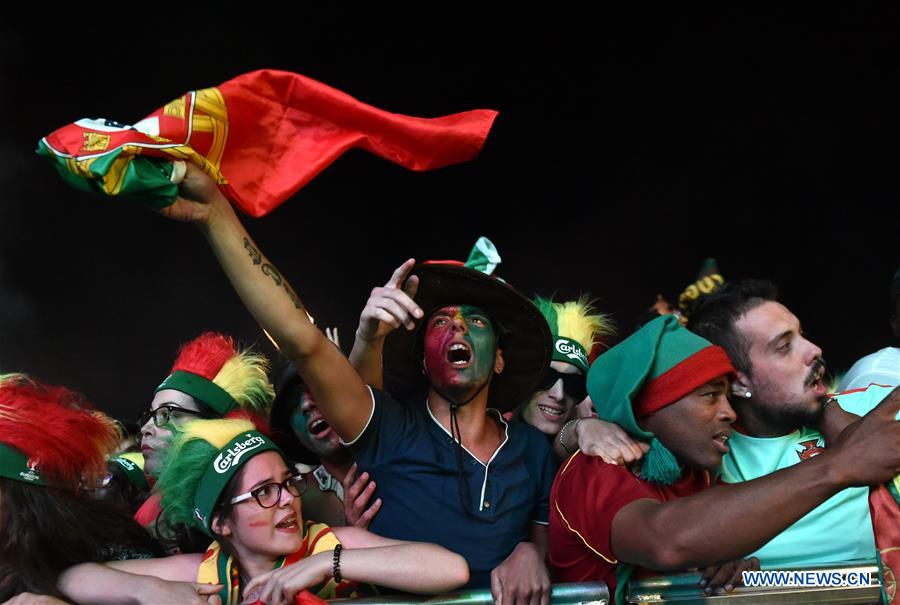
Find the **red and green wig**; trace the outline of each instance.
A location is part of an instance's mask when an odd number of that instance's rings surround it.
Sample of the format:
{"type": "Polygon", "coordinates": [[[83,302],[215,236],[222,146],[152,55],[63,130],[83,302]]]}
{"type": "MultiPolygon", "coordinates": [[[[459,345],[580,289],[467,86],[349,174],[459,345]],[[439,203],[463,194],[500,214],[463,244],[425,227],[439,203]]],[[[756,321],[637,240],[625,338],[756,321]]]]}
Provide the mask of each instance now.
{"type": "Polygon", "coordinates": [[[268,379],[269,362],[265,356],[250,349],[238,349],[230,336],[212,332],[205,332],[193,340],[183,345],[169,375],[156,390],[173,389],[189,395],[212,410],[216,416],[223,417],[239,408],[265,415],[274,397],[274,391],[268,379]]]}
{"type": "Polygon", "coordinates": [[[198,527],[212,537],[212,515],[228,483],[245,463],[254,456],[267,451],[280,451],[270,438],[257,430],[256,426],[247,418],[229,418],[191,421],[174,428],[171,444],[164,452],[163,469],[155,488],[161,493],[162,516],[171,524],[182,524],[198,527]]]}
{"type": "Polygon", "coordinates": [[[0,476],[31,485],[48,486],[75,491],[83,485],[96,486],[106,472],[106,459],[118,446],[121,433],[115,421],[97,410],[80,394],[60,386],[47,385],[34,380],[23,374],[0,374],[0,476]]]}

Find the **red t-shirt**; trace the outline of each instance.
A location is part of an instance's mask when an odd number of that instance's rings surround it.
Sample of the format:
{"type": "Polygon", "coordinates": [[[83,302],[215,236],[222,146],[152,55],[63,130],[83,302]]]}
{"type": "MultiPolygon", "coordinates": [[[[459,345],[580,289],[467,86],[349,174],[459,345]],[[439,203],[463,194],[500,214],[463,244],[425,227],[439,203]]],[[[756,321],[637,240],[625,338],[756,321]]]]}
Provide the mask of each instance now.
{"type": "Polygon", "coordinates": [[[628,468],[605,463],[601,458],[583,455],[579,451],[569,459],[558,473],[553,484],[550,501],[549,558],[556,582],[580,582],[601,580],[607,583],[611,595],[615,595],[616,585],[615,569],[618,562],[611,550],[611,528],[614,517],[626,505],[640,499],[652,499],[662,502],[694,494],[711,486],[708,472],[686,469],[677,483],[666,486],[645,482],[631,472],[628,468]]]}

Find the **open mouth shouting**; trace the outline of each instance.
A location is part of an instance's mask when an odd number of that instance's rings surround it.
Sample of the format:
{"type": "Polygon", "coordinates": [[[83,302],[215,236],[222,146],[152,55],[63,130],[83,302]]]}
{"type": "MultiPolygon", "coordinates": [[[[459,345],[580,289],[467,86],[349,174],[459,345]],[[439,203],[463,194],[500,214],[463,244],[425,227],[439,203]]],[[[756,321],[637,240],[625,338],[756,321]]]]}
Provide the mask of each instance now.
{"type": "Polygon", "coordinates": [[[307,429],[309,434],[314,438],[321,439],[327,438],[331,431],[330,425],[319,415],[312,415],[307,422],[307,429]]]}
{"type": "Polygon", "coordinates": [[[719,450],[723,455],[728,453],[730,450],[728,444],[731,434],[731,429],[725,430],[719,432],[714,435],[713,440],[719,450]]]}
{"type": "Polygon", "coordinates": [[[818,395],[824,395],[827,390],[824,383],[825,369],[825,361],[817,360],[806,381],[806,387],[817,392],[818,395]]]}
{"type": "Polygon", "coordinates": [[[275,528],[280,531],[291,533],[298,531],[299,527],[296,514],[291,512],[275,524],[275,528]]]}
{"type": "Polygon", "coordinates": [[[466,342],[454,342],[449,344],[445,351],[445,356],[446,360],[451,367],[459,369],[467,368],[471,366],[473,358],[473,353],[471,347],[466,342]]]}

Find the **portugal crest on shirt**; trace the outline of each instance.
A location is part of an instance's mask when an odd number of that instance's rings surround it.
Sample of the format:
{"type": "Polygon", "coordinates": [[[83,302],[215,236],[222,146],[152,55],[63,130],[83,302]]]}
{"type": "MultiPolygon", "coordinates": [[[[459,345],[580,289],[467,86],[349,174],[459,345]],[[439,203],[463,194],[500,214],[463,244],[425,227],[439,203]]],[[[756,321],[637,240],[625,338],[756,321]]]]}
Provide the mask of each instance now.
{"type": "Polygon", "coordinates": [[[801,461],[807,460],[823,452],[824,448],[819,445],[819,439],[814,439],[805,441],[798,444],[802,449],[796,450],[797,455],[801,461]]]}

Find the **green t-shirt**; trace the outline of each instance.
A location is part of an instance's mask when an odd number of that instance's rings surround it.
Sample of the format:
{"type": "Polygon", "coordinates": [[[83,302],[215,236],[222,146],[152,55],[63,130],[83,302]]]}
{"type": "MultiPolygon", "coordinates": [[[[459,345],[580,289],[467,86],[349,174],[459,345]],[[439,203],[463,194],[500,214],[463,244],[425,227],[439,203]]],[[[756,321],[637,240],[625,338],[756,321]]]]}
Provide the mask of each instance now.
{"type": "MultiPolygon", "coordinates": [[[[800,519],[753,554],[760,559],[762,565],[778,568],[800,565],[874,558],[876,551],[868,501],[869,487],[845,489],[829,499],[800,519]]],[[[805,427],[788,435],[772,438],[757,438],[734,432],[729,442],[730,452],[723,458],[721,477],[725,483],[735,483],[754,479],[791,466],[820,453],[825,444],[822,435],[817,431],[805,427]]],[[[892,389],[873,385],[867,389],[849,392],[837,396],[838,401],[845,410],[862,416],[876,406],[892,389]]]]}

